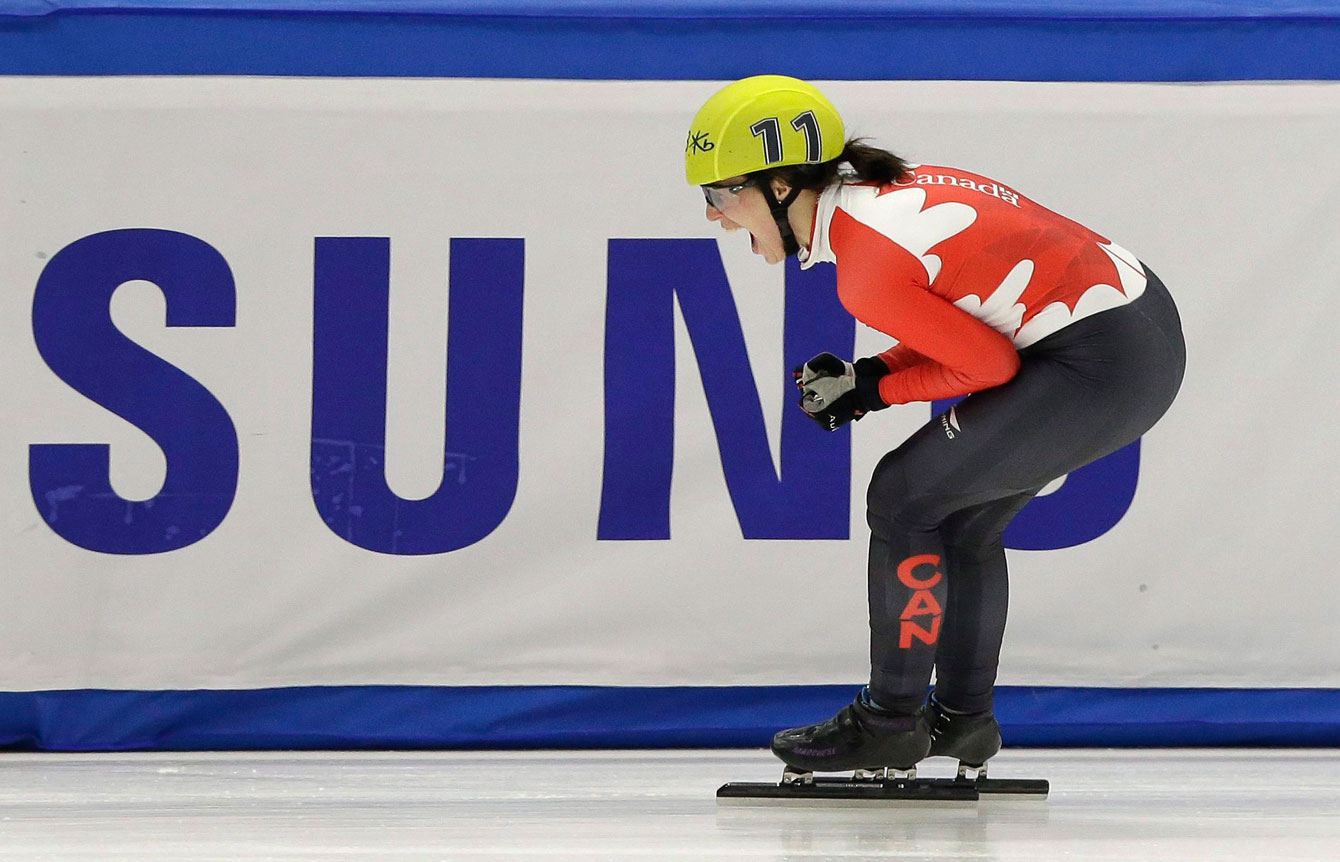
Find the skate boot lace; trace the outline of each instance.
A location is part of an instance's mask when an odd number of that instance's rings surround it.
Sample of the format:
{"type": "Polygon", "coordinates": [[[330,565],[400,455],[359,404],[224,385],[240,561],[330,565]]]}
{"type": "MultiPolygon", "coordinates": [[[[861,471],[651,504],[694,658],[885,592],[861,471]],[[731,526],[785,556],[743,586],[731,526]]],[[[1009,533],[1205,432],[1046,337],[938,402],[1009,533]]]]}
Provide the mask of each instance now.
{"type": "Polygon", "coordinates": [[[948,725],[953,721],[951,717],[948,713],[936,708],[936,717],[929,730],[932,743],[939,743],[947,733],[949,729],[948,725]]]}

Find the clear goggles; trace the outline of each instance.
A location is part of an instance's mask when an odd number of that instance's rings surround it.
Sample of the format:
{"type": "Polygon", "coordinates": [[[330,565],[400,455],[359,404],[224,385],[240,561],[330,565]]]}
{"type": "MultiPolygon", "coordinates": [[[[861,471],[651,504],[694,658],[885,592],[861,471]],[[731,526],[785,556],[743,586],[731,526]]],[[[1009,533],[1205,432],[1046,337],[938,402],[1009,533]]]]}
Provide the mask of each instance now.
{"type": "Polygon", "coordinates": [[[751,177],[738,184],[726,185],[717,184],[701,186],[707,205],[723,212],[735,207],[738,203],[740,193],[746,188],[759,185],[760,180],[756,177],[751,177]]]}

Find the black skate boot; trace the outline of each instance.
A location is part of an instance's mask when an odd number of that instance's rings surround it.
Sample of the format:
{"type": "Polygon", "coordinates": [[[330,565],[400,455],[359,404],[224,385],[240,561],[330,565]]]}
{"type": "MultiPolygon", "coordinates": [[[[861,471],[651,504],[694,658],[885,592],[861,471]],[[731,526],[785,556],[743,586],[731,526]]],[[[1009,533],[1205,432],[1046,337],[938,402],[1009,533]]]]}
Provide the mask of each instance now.
{"type": "Polygon", "coordinates": [[[957,713],[946,709],[932,695],[925,709],[930,729],[931,744],[928,756],[949,756],[959,759],[959,777],[965,779],[972,770],[980,777],[987,776],[986,762],[1000,750],[1002,743],[999,725],[991,712],[972,714],[957,713]]]}
{"type": "Polygon", "coordinates": [[[719,787],[716,798],[725,804],[757,804],[774,800],[949,801],[974,801],[984,794],[1003,794],[1045,799],[1050,789],[1047,780],[986,778],[986,763],[1001,747],[999,727],[992,713],[969,715],[952,713],[933,699],[914,716],[887,715],[870,707],[858,696],[856,702],[844,708],[833,718],[819,724],[782,731],[773,738],[772,751],[787,764],[781,783],[733,782],[719,787]],[[945,755],[960,758],[957,778],[917,777],[915,765],[929,755],[945,755]],[[824,772],[854,770],[852,777],[815,777],[814,771],[824,772]]]}
{"type": "Polygon", "coordinates": [[[771,749],[787,766],[783,782],[812,781],[812,773],[854,770],[857,778],[873,778],[877,772],[893,771],[914,776],[916,764],[926,756],[930,745],[930,729],[924,708],[913,716],[890,715],[877,712],[864,704],[859,697],[824,723],[780,731],[773,737],[771,749]]]}

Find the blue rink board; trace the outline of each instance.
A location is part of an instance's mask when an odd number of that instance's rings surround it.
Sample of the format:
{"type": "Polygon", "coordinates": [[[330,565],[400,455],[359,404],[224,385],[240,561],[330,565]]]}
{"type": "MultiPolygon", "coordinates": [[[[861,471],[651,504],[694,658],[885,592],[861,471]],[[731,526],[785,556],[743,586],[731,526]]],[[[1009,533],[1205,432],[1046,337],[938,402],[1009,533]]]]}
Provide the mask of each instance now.
{"type": "Polygon", "coordinates": [[[0,75],[155,75],[408,76],[605,79],[731,79],[770,70],[814,79],[1167,81],[1340,79],[1340,0],[1168,0],[646,0],[114,0],[0,0],[0,75]]]}
{"type": "MultiPolygon", "coordinates": [[[[0,749],[61,751],[326,749],[762,747],[777,729],[823,720],[852,700],[856,685],[748,687],[317,687],[224,691],[116,691],[94,690],[0,693],[0,749]]],[[[1340,689],[1149,689],[1001,687],[996,699],[1007,745],[1093,747],[1204,746],[1340,746],[1340,689]]]]}

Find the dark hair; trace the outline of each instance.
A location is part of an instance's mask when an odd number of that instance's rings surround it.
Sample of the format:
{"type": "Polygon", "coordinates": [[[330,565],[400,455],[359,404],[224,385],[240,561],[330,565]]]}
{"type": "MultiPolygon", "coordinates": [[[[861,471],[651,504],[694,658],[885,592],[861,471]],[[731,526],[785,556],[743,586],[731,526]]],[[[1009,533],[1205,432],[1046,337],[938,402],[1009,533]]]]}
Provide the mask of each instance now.
{"type": "Polygon", "coordinates": [[[865,144],[863,138],[855,138],[847,141],[840,156],[827,162],[780,167],[756,173],[763,176],[776,176],[793,188],[821,190],[838,181],[843,163],[849,165],[861,181],[871,181],[883,183],[893,182],[908,172],[908,164],[900,157],[886,150],[865,144]]]}

